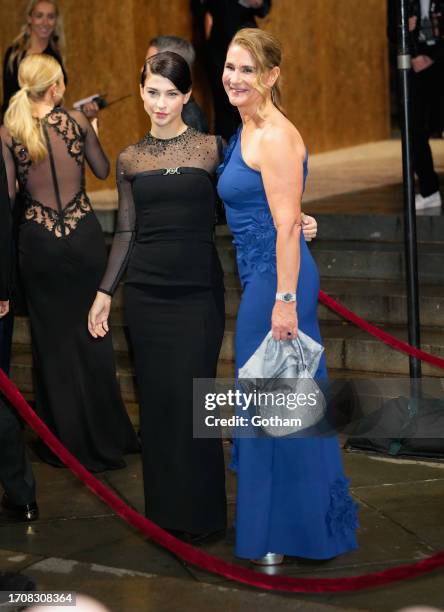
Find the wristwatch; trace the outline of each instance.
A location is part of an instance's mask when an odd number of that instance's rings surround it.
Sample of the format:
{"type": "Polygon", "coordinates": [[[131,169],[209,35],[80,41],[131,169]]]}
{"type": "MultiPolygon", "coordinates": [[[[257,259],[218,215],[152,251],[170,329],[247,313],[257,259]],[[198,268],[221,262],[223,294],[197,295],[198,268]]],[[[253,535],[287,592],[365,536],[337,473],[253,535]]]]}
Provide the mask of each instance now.
{"type": "Polygon", "coordinates": [[[292,293],[288,292],[284,293],[278,293],[280,292],[276,293],[276,300],[282,301],[286,303],[296,302],[296,293],[292,293]]]}

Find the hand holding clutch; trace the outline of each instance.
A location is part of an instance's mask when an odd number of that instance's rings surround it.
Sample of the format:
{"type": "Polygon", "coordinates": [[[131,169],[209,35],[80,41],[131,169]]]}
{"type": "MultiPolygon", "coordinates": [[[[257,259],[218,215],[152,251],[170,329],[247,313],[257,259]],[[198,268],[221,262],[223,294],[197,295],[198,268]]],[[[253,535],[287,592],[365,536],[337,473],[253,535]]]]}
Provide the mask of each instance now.
{"type": "Polygon", "coordinates": [[[256,351],[239,371],[239,381],[242,388],[249,393],[264,394],[269,399],[264,403],[260,399],[256,405],[256,411],[262,418],[261,427],[271,437],[281,437],[301,432],[317,424],[324,418],[326,410],[326,400],[321,390],[314,379],[324,349],[325,348],[300,330],[297,338],[283,342],[274,340],[270,331],[256,351]],[[278,396],[284,401],[275,401],[278,396]],[[304,401],[295,400],[305,397],[304,401]],[[313,398],[312,402],[306,399],[313,398]]]}

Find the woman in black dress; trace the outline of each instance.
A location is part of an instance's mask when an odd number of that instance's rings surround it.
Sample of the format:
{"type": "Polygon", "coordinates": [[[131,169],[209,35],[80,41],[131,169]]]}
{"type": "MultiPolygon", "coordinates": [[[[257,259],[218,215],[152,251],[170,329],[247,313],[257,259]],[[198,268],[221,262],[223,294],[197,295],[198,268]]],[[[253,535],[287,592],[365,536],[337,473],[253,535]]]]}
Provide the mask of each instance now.
{"type": "Polygon", "coordinates": [[[15,187],[17,178],[24,209],[19,231],[19,265],[30,316],[34,360],[36,411],[66,447],[92,472],[125,466],[123,454],[137,449],[137,441],[121,399],[116,376],[111,336],[98,342],[89,335],[86,323],[88,310],[106,266],[106,249],[102,232],[85,192],[84,167],[85,157],[97,177],[105,179],[109,171],[109,164],[90,123],[80,111],[67,111],[59,105],[65,89],[62,69],[54,58],[41,54],[26,57],[20,64],[19,77],[21,88],[12,98],[0,134],[6,166],[11,202],[16,198],[15,187]]]}
{"type": "Polygon", "coordinates": [[[182,57],[172,52],[162,52],[145,61],[141,79],[141,93],[146,111],[151,119],[151,131],[139,142],[126,148],[118,157],[117,178],[119,194],[119,210],[118,225],[107,269],[89,317],[90,332],[95,336],[103,336],[107,331],[111,298],[128,263],[128,272],[125,287],[125,306],[134,356],[140,405],[143,466],[147,516],[165,529],[193,541],[208,533],[224,530],[226,521],[226,507],[222,442],[217,439],[193,439],[193,377],[214,378],[224,330],[224,299],[223,274],[213,240],[216,199],[213,176],[221,155],[221,141],[214,136],[202,134],[186,126],[181,117],[181,112],[191,93],[190,69],[182,57]]]}
{"type": "Polygon", "coordinates": [[[65,79],[67,83],[66,73],[63,66],[62,55],[64,44],[64,30],[57,2],[53,0],[30,0],[27,7],[25,21],[18,36],[14,40],[12,44],[6,51],[3,62],[3,94],[2,113],[6,112],[10,99],[20,88],[18,81],[18,70],[21,60],[28,55],[43,53],[54,57],[62,67],[65,79]]]}

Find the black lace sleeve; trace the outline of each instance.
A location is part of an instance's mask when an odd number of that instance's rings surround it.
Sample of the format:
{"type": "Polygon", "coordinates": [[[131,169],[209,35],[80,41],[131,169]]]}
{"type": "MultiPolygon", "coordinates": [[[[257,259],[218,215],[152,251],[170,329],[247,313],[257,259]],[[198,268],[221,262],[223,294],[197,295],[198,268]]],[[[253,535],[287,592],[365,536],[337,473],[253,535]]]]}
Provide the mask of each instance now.
{"type": "Polygon", "coordinates": [[[80,126],[85,136],[85,157],[95,176],[101,179],[105,179],[109,176],[110,166],[109,161],[103,150],[99,140],[90,122],[83,112],[79,111],[70,111],[70,115],[75,119],[80,126]]]}
{"type": "Polygon", "coordinates": [[[8,300],[10,291],[11,270],[12,258],[12,226],[11,211],[9,199],[8,185],[5,165],[3,155],[3,146],[0,139],[0,300],[8,300]]]}
{"type": "Polygon", "coordinates": [[[99,290],[109,295],[113,295],[126,268],[134,242],[135,237],[136,221],[135,209],[132,191],[131,176],[126,150],[121,153],[117,161],[116,174],[116,179],[118,191],[118,217],[116,229],[106,271],[99,290]]]}

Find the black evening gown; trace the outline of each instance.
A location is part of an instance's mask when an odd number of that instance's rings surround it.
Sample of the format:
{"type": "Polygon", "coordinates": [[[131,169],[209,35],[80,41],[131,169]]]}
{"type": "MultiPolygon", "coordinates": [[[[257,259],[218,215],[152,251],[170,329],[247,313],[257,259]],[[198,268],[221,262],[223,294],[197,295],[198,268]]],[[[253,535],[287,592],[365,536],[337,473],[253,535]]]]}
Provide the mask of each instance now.
{"type": "Polygon", "coordinates": [[[193,377],[211,378],[216,376],[217,362],[223,336],[225,319],[223,276],[213,239],[216,197],[213,176],[220,157],[220,141],[215,137],[202,134],[189,127],[181,136],[162,141],[149,135],[120,154],[117,167],[119,198],[118,225],[107,270],[100,289],[112,295],[127,264],[128,268],[125,290],[125,306],[134,356],[140,407],[146,516],[164,528],[199,534],[225,529],[226,519],[225,474],[221,439],[193,439],[193,377]]]}
{"type": "MultiPolygon", "coordinates": [[[[87,469],[95,472],[125,467],[123,454],[137,450],[138,443],[121,398],[117,380],[111,334],[99,341],[92,338],[87,330],[87,316],[106,266],[106,250],[103,233],[86,195],[84,183],[84,158],[99,178],[107,177],[109,165],[89,121],[81,112],[55,108],[41,121],[50,154],[46,160],[36,164],[32,163],[25,147],[14,139],[3,126],[1,132],[10,190],[14,191],[16,176],[20,186],[23,216],[19,229],[19,265],[30,316],[33,354],[36,411],[53,432],[87,469]]],[[[45,449],[43,457],[51,463],[58,463],[55,457],[45,449]]]]}

